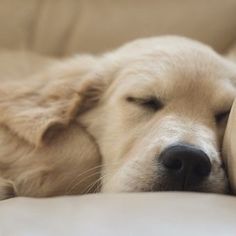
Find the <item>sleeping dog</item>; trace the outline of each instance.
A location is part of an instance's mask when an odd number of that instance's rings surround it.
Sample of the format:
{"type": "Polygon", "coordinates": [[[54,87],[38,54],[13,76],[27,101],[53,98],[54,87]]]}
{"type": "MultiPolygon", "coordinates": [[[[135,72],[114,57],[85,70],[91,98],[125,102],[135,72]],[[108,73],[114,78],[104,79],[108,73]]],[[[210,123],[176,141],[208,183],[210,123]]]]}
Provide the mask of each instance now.
{"type": "Polygon", "coordinates": [[[83,55],[53,63],[47,69],[23,78],[2,81],[0,88],[0,200],[15,196],[23,196],[42,197],[71,194],[80,194],[99,191],[106,192],[176,191],[190,191],[228,193],[228,182],[220,151],[225,127],[230,109],[235,96],[236,66],[206,45],[183,37],[167,36],[161,37],[142,39],[129,43],[116,50],[100,56],[83,55]]]}

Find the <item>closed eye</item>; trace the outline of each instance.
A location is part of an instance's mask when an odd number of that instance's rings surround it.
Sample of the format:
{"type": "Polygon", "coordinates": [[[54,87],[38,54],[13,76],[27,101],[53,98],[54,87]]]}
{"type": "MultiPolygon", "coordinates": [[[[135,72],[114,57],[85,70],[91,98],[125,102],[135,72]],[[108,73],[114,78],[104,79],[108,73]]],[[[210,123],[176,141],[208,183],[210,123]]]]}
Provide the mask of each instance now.
{"type": "Polygon", "coordinates": [[[153,110],[154,111],[160,110],[164,105],[160,100],[155,97],[140,98],[132,97],[127,97],[126,100],[131,103],[134,103],[136,105],[142,106],[142,107],[153,110]]]}
{"type": "Polygon", "coordinates": [[[217,123],[220,123],[228,118],[230,111],[224,111],[226,112],[222,112],[220,113],[215,115],[215,119],[217,123]]]}

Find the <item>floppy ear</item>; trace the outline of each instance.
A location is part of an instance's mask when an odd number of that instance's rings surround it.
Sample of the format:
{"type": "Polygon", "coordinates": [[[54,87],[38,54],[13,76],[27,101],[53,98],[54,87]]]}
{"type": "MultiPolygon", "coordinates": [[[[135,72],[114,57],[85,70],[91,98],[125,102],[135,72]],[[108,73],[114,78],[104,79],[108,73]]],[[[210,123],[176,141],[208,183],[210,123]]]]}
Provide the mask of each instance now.
{"type": "Polygon", "coordinates": [[[98,101],[103,89],[103,83],[100,77],[95,73],[93,73],[93,68],[96,60],[87,58],[86,61],[79,59],[75,59],[65,63],[56,66],[48,72],[21,81],[1,84],[0,89],[0,123],[8,127],[13,132],[33,145],[38,146],[44,143],[58,130],[66,126],[75,118],[78,113],[90,108],[98,101]]]}

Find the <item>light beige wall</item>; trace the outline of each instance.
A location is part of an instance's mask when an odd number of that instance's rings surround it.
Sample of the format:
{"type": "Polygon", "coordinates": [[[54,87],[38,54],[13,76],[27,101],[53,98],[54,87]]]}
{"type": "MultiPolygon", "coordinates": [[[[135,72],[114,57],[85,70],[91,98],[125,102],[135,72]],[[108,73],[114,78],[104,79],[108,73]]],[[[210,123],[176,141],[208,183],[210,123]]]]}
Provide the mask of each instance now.
{"type": "Polygon", "coordinates": [[[195,38],[212,45],[218,50],[222,51],[236,39],[236,0],[0,0],[0,47],[31,49],[43,53],[54,55],[63,55],[78,52],[100,52],[117,46],[134,38],[165,34],[179,34],[195,38]]]}

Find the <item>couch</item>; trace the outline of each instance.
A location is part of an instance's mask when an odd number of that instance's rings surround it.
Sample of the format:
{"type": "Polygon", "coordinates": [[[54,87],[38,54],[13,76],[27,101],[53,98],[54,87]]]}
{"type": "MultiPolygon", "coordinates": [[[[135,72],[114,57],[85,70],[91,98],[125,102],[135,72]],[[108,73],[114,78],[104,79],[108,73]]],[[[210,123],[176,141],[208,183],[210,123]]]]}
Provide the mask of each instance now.
{"type": "MultiPolygon", "coordinates": [[[[167,34],[178,34],[197,39],[210,45],[222,53],[227,53],[231,60],[236,60],[236,52],[234,44],[236,40],[236,0],[230,0],[187,0],[131,0],[127,1],[105,0],[10,0],[0,0],[0,69],[1,79],[16,76],[24,76],[38,71],[59,58],[72,55],[79,52],[88,53],[98,53],[108,50],[134,38],[167,34]]],[[[46,236],[50,235],[81,236],[113,236],[124,235],[147,236],[158,235],[165,236],[178,235],[205,236],[236,235],[236,198],[232,196],[200,193],[160,192],[156,193],[102,194],[93,194],[81,196],[48,198],[44,199],[14,198],[0,202],[0,236],[46,236]]],[[[230,115],[224,139],[223,150],[224,156],[229,172],[229,177],[233,192],[236,193],[236,101],[230,115]]]]}

